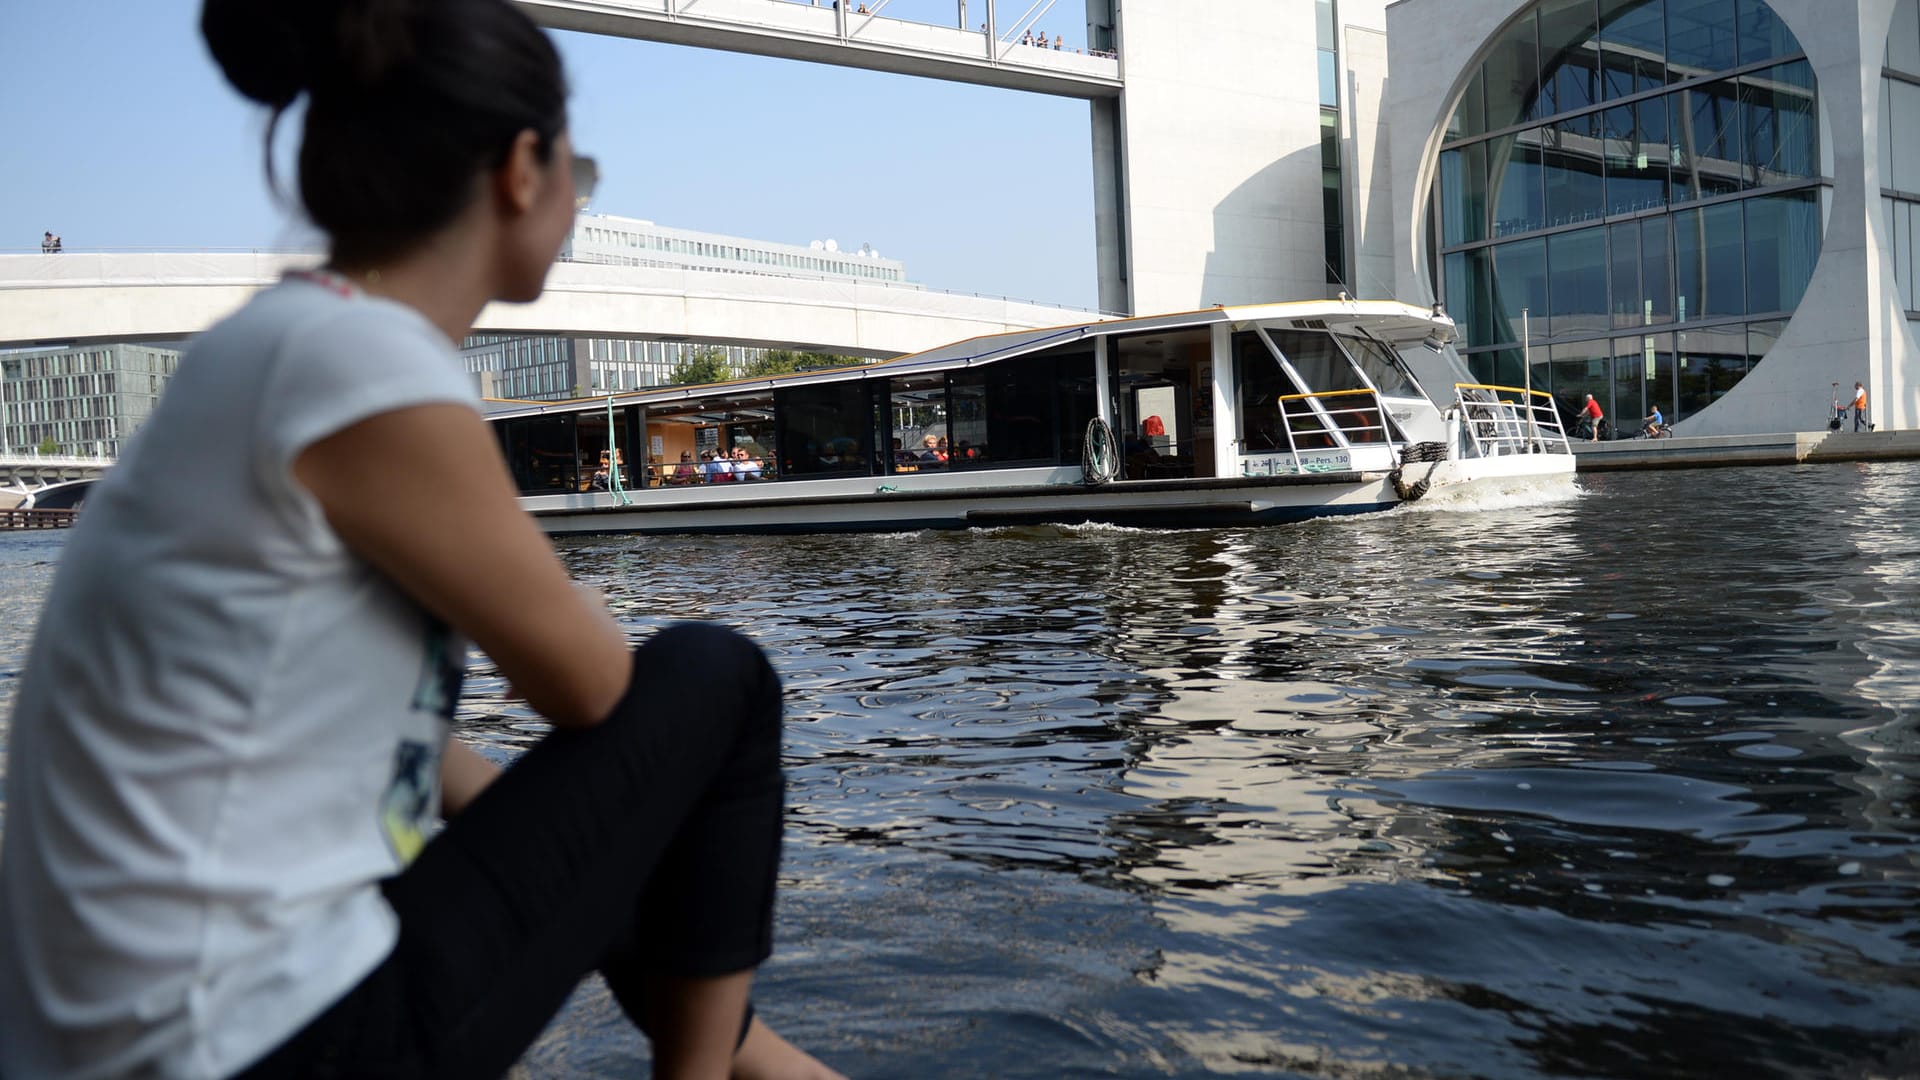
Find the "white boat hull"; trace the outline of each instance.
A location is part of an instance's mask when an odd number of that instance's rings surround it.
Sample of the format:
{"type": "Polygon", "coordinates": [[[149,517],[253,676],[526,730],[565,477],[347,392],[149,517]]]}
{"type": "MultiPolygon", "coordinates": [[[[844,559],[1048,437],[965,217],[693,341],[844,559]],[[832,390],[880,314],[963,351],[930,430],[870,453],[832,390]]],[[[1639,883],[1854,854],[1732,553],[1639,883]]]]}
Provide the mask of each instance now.
{"type": "MultiPolygon", "coordinates": [[[[908,477],[864,477],[647,489],[621,496],[604,493],[525,497],[522,502],[548,533],[761,533],[874,532],[1090,522],[1141,527],[1201,528],[1290,523],[1318,517],[1386,511],[1402,503],[1388,472],[1337,472],[1273,478],[1123,481],[1092,487],[1081,484],[1077,468],[1032,468],[908,477]]],[[[1409,483],[1432,475],[1428,495],[1483,487],[1505,488],[1517,482],[1572,488],[1572,455],[1539,454],[1408,465],[1404,474],[1409,483]]]]}

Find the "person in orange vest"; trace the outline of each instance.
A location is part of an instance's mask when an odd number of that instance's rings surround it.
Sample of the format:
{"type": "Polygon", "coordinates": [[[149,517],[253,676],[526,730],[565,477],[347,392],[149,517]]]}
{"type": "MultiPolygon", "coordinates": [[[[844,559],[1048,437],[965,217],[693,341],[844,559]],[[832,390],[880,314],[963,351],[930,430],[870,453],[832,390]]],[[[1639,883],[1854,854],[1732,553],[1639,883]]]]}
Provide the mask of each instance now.
{"type": "Polygon", "coordinates": [[[1851,405],[1854,416],[1854,432],[1862,431],[1863,424],[1868,431],[1873,430],[1873,425],[1867,421],[1868,395],[1862,383],[1856,381],[1854,395],[1851,405]]]}

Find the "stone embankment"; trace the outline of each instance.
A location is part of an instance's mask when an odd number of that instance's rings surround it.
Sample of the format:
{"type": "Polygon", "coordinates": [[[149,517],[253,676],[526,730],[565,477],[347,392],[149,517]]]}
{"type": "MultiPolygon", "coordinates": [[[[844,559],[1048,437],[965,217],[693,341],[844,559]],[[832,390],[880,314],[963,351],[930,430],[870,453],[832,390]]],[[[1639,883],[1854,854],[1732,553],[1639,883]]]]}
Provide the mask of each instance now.
{"type": "Polygon", "coordinates": [[[1579,472],[1887,460],[1920,459],[1920,430],[1853,433],[1845,430],[1699,437],[1641,438],[1601,442],[1573,441],[1579,472]]]}

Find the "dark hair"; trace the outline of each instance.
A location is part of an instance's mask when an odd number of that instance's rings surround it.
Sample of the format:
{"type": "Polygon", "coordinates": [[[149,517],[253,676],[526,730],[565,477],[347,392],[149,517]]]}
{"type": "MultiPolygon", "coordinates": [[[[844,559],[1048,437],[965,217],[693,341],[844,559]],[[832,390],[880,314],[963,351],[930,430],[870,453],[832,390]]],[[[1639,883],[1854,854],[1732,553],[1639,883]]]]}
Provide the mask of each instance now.
{"type": "Polygon", "coordinates": [[[236,90],[274,109],[268,132],[268,179],[272,184],[271,136],[283,112],[304,93],[308,100],[299,160],[300,197],[310,219],[332,237],[336,261],[374,261],[404,252],[451,221],[470,202],[478,174],[503,162],[514,139],[524,130],[536,131],[543,161],[566,126],[565,87],[559,56],[548,38],[508,0],[205,0],[200,27],[214,57],[236,90]]]}

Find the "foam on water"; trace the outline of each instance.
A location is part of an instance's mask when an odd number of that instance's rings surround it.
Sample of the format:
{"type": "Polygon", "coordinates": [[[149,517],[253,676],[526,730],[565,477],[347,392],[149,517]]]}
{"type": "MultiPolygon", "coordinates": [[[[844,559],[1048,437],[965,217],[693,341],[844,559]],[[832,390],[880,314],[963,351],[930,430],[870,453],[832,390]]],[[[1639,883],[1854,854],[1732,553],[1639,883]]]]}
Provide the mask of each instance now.
{"type": "Polygon", "coordinates": [[[1583,493],[1579,484],[1570,476],[1477,481],[1470,484],[1435,487],[1418,501],[1401,504],[1395,511],[1408,513],[1473,512],[1524,509],[1568,503],[1580,499],[1583,493]]]}

